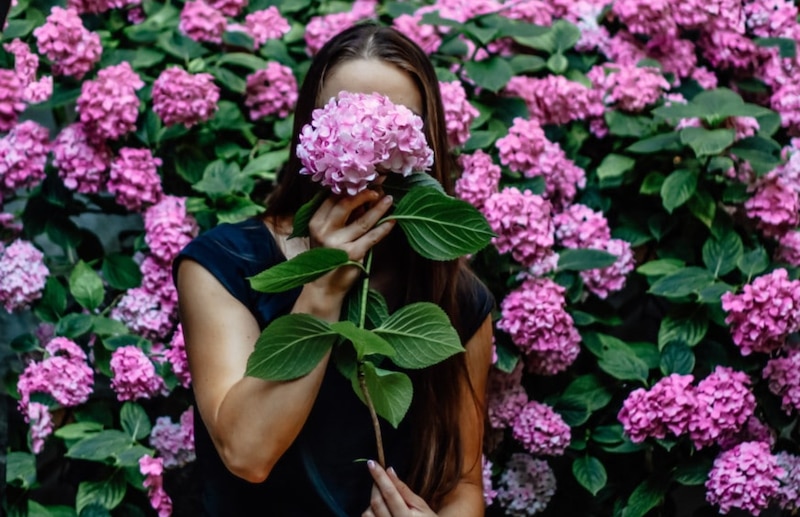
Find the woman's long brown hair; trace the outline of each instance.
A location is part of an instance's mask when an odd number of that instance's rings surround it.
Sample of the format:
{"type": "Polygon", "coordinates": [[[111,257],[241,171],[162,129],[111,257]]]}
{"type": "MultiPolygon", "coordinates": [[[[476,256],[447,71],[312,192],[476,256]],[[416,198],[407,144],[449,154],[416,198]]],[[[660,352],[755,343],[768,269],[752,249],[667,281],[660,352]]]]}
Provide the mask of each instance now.
{"type": "MultiPolygon", "coordinates": [[[[440,182],[447,193],[452,194],[456,165],[448,146],[445,120],[438,80],[432,65],[426,54],[408,38],[394,29],[370,22],[357,25],[332,38],[315,56],[303,82],[295,111],[294,128],[289,160],[281,173],[275,190],[267,200],[266,217],[284,217],[293,215],[320,187],[298,172],[302,166],[295,152],[302,127],[311,120],[323,82],[332,69],[342,62],[354,59],[377,59],[390,63],[407,72],[416,83],[424,103],[423,110],[424,129],[427,140],[434,152],[434,163],[430,174],[440,182]]],[[[442,498],[456,486],[464,468],[459,412],[465,388],[476,398],[468,377],[464,354],[458,354],[445,361],[422,371],[414,379],[415,394],[410,413],[413,432],[413,451],[407,483],[435,509],[440,505],[442,498]]],[[[464,261],[431,261],[418,256],[406,243],[403,247],[407,256],[397,262],[407,265],[404,274],[415,281],[407,282],[403,304],[424,301],[436,303],[448,314],[453,325],[465,340],[463,324],[459,315],[458,286],[470,273],[464,261]]],[[[475,411],[483,411],[476,403],[475,411]]],[[[468,432],[483,432],[478,428],[468,432]]]]}

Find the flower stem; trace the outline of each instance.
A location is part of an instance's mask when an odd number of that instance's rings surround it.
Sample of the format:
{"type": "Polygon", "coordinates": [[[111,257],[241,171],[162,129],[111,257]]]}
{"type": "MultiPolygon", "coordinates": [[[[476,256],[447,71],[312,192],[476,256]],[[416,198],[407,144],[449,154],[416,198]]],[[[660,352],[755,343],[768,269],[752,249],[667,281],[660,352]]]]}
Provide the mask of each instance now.
{"type": "MultiPolygon", "coordinates": [[[[381,466],[385,468],[385,460],[380,423],[366,383],[365,364],[365,360],[361,359],[357,361],[357,373],[360,387],[364,396],[364,400],[370,412],[376,439],[378,461],[381,466]]],[[[366,321],[366,314],[369,290],[369,272],[370,274],[373,255],[372,250],[367,253],[365,268],[366,273],[363,280],[361,288],[359,323],[359,328],[364,328],[366,321]]]]}

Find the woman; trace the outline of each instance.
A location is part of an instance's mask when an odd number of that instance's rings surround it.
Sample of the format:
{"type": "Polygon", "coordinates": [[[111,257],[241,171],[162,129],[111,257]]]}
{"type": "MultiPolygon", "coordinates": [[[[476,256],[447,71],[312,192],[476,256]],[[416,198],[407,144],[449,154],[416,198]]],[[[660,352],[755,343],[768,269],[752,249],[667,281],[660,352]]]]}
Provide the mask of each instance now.
{"type": "Polygon", "coordinates": [[[293,215],[320,187],[299,173],[301,166],[295,153],[301,128],[311,120],[312,111],[343,91],[382,94],[422,116],[425,134],[435,158],[431,173],[452,194],[453,161],[448,152],[446,129],[437,78],[428,57],[410,40],[393,29],[365,23],[342,32],[326,44],[314,58],[300,91],[290,158],[262,217],[235,224],[222,224],[198,237],[184,249],[174,266],[196,407],[196,448],[204,509],[208,515],[242,515],[256,511],[267,515],[361,515],[372,517],[419,515],[483,516],[482,467],[483,397],[491,356],[492,326],[491,322],[492,296],[461,261],[433,262],[417,256],[391,221],[374,226],[391,207],[391,197],[381,194],[380,182],[352,197],[329,195],[309,222],[309,239],[290,238],[293,215]],[[466,352],[413,375],[415,397],[408,415],[396,430],[387,425],[383,432],[387,471],[372,461],[358,461],[375,456],[375,441],[368,411],[328,356],[305,377],[288,382],[272,382],[244,376],[247,360],[262,329],[274,318],[289,312],[308,313],[332,322],[338,321],[345,297],[360,275],[357,267],[342,267],[292,292],[269,295],[252,291],[246,278],[316,245],[346,250],[352,260],[362,260],[370,249],[375,250],[370,285],[384,295],[391,311],[415,301],[432,301],[444,309],[459,332],[466,352]]]}

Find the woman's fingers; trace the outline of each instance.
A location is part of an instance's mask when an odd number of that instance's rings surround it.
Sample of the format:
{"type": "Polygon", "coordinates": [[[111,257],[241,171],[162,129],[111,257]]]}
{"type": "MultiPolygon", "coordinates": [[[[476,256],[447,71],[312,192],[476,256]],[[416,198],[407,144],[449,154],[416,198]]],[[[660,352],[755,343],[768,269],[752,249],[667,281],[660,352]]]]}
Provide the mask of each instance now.
{"type": "MultiPolygon", "coordinates": [[[[375,485],[378,489],[382,497],[380,499],[389,511],[389,515],[398,516],[407,515],[409,508],[394,482],[383,468],[374,461],[368,461],[368,467],[373,478],[375,485]]],[[[374,513],[375,512],[374,498],[371,507],[374,513]]]]}
{"type": "Polygon", "coordinates": [[[392,207],[392,197],[387,195],[378,200],[374,205],[349,224],[342,228],[341,238],[347,241],[352,241],[357,239],[371,230],[380,219],[392,207]]]}

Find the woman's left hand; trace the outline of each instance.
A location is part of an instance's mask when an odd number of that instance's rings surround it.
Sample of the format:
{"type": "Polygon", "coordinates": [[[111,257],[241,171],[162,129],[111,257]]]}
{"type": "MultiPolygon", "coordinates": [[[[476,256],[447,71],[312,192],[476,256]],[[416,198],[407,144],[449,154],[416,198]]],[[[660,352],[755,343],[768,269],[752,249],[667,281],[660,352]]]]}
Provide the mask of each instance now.
{"type": "Polygon", "coordinates": [[[373,461],[369,461],[368,466],[374,481],[370,506],[362,515],[362,517],[433,517],[437,516],[424,500],[416,494],[403,482],[397,476],[393,468],[386,470],[373,461]]]}

